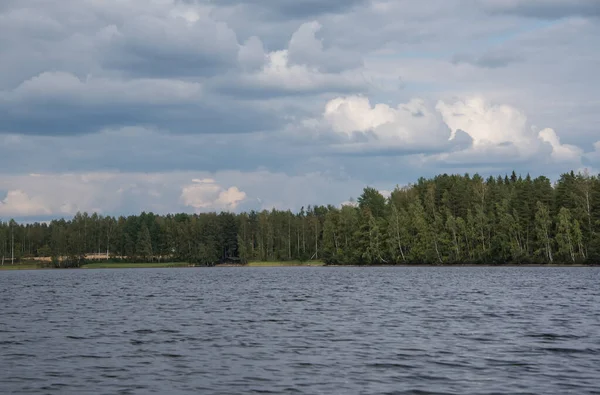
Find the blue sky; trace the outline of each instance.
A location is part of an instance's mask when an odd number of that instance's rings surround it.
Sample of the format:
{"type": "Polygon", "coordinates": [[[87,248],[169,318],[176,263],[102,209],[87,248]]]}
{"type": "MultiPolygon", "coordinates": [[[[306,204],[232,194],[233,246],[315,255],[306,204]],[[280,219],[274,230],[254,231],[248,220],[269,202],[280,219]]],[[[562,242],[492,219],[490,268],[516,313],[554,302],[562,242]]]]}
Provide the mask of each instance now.
{"type": "Polygon", "coordinates": [[[358,195],[366,184],[384,191],[439,173],[503,174],[512,171],[555,177],[563,171],[587,169],[596,174],[600,168],[600,103],[597,93],[600,87],[600,3],[595,0],[435,0],[420,2],[404,0],[272,0],[61,0],[4,0],[0,7],[0,219],[28,220],[70,217],[78,211],[124,214],[152,211],[161,213],[282,208],[296,210],[307,204],[338,204],[358,195]]]}

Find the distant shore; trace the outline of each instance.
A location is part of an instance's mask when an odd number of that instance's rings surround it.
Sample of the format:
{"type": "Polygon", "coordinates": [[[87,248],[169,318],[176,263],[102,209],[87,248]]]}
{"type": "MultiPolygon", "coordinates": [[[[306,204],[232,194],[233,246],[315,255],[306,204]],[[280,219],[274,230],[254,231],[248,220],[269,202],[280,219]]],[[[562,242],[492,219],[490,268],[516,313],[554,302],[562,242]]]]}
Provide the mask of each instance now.
{"type": "MultiPolygon", "coordinates": [[[[577,264],[568,265],[564,264],[503,264],[499,265],[485,264],[450,264],[434,265],[412,264],[388,265],[328,265],[321,261],[310,261],[306,262],[294,261],[258,261],[245,264],[239,264],[233,263],[221,264],[211,267],[315,267],[362,267],[366,268],[371,267],[440,267],[594,267],[593,265],[577,264]]],[[[131,269],[154,268],[196,268],[205,266],[179,262],[153,262],[149,263],[103,262],[93,262],[82,265],[79,269],[131,269]]],[[[42,267],[38,262],[27,262],[17,264],[0,266],[0,271],[23,270],[62,270],[51,268],[42,267]]]]}
{"type": "MultiPolygon", "coordinates": [[[[149,268],[182,268],[191,266],[187,263],[174,262],[152,263],[128,263],[96,262],[87,263],[76,269],[104,269],[149,268]]],[[[6,264],[0,267],[0,271],[5,270],[62,270],[64,269],[59,269],[44,267],[40,264],[36,262],[25,262],[27,263],[13,264],[15,265],[6,264]]]]}

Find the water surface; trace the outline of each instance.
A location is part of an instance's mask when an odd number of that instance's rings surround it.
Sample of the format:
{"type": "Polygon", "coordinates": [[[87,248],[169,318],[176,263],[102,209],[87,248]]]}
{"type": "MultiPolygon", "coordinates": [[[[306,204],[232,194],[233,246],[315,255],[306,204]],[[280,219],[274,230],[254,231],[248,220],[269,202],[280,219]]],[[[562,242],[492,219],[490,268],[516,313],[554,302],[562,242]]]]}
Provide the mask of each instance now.
{"type": "Polygon", "coordinates": [[[71,394],[228,394],[251,393],[342,394],[600,394],[600,268],[234,268],[32,271],[0,272],[0,393],[71,394]]]}

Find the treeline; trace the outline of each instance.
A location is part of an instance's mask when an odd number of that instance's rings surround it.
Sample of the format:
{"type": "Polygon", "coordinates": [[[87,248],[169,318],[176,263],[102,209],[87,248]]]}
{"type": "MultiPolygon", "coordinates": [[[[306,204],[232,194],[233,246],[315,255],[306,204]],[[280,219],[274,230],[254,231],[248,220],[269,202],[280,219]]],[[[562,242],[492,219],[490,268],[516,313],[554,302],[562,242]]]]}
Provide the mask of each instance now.
{"type": "Polygon", "coordinates": [[[322,260],[330,264],[516,264],[583,263],[596,264],[600,262],[600,177],[566,172],[553,186],[547,177],[519,177],[513,172],[511,176],[483,178],[478,175],[441,175],[431,179],[420,178],[415,184],[395,189],[388,198],[368,186],[354,204],[341,206],[309,206],[297,213],[276,210],[236,214],[228,213],[157,215],[150,213],[118,218],[79,212],[73,219],[20,225],[12,221],[0,223],[0,255],[4,264],[32,257],[50,256],[54,266],[79,266],[91,253],[111,259],[136,262],[175,261],[206,265],[228,262],[299,260],[322,260]]]}

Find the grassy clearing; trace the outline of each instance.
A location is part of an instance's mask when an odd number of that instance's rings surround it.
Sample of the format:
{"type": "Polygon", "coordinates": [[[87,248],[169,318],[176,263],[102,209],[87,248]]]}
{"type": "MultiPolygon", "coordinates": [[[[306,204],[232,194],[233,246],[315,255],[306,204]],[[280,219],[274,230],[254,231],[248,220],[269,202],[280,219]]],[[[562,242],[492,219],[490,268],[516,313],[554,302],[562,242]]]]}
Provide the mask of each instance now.
{"type": "Polygon", "coordinates": [[[98,269],[121,268],[163,268],[184,267],[188,267],[188,263],[174,262],[164,262],[156,263],[158,262],[148,263],[127,263],[121,262],[117,263],[105,262],[96,262],[83,265],[82,268],[87,269],[98,269]]]}
{"type": "Polygon", "coordinates": [[[272,262],[262,261],[257,261],[255,262],[249,262],[247,266],[252,267],[275,267],[298,266],[324,266],[325,264],[320,261],[309,261],[305,262],[297,261],[276,261],[272,262]]]}
{"type": "Polygon", "coordinates": [[[3,270],[31,270],[38,269],[40,268],[37,263],[30,263],[28,262],[26,263],[11,265],[10,264],[0,265],[0,271],[3,270]]]}

